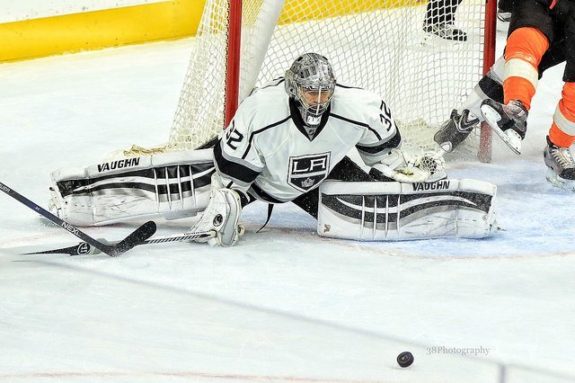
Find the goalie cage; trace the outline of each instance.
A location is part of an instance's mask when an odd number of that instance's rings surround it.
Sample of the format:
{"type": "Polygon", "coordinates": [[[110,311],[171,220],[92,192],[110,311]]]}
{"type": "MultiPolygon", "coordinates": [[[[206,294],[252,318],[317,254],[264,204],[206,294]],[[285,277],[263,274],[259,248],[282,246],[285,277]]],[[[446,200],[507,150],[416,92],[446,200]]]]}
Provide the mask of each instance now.
{"type": "MultiPolygon", "coordinates": [[[[338,83],[365,88],[379,94],[390,106],[404,139],[403,147],[411,153],[434,149],[433,135],[454,107],[459,107],[494,61],[496,13],[496,0],[463,0],[458,8],[443,9],[439,12],[455,12],[455,26],[468,34],[467,42],[445,40],[423,31],[423,23],[427,1],[411,0],[206,0],[193,51],[167,145],[151,151],[172,151],[198,148],[216,136],[231,120],[239,102],[249,95],[253,88],[281,76],[297,56],[306,52],[316,52],[326,56],[333,65],[338,83]]],[[[489,129],[482,127],[481,132],[474,134],[450,156],[462,159],[477,157],[483,161],[490,161],[491,139],[489,129]]],[[[127,156],[146,154],[136,147],[123,153],[127,156]]]]}

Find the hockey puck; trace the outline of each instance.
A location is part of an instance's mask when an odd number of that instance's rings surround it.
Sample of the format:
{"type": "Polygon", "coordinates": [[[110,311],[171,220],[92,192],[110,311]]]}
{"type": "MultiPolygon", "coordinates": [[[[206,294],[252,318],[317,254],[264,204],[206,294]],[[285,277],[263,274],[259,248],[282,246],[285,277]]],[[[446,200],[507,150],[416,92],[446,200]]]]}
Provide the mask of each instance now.
{"type": "Polygon", "coordinates": [[[403,368],[409,367],[414,361],[414,357],[411,352],[406,351],[401,353],[397,356],[397,363],[403,368]]]}

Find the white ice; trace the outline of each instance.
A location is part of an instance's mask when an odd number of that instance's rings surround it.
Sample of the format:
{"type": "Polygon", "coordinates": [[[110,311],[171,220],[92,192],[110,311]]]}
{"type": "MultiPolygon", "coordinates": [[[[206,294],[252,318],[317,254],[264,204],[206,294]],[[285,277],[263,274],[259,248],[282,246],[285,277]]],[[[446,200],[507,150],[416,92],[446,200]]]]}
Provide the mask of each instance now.
{"type": "MultiPolygon", "coordinates": [[[[562,66],[549,71],[540,84],[530,119],[524,154],[517,158],[495,141],[495,160],[491,163],[450,163],[450,176],[482,179],[498,185],[497,210],[502,232],[487,240],[441,240],[392,243],[363,243],[318,238],[313,220],[292,205],[278,206],[266,230],[254,233],[265,220],[265,205],[248,206],[243,217],[249,231],[237,247],[224,249],[186,243],[139,247],[118,258],[22,255],[18,254],[23,247],[47,248],[78,243],[74,236],[41,220],[35,213],[2,193],[0,202],[0,381],[17,382],[367,382],[479,382],[484,383],[575,382],[575,309],[573,305],[575,290],[575,195],[554,188],[545,181],[542,157],[543,142],[561,89],[562,66]],[[394,360],[405,349],[415,354],[415,364],[402,370],[394,360]]],[[[49,174],[55,168],[95,164],[108,152],[134,144],[149,146],[166,141],[193,40],[182,40],[0,65],[0,180],[45,207],[49,174]]],[[[119,239],[135,227],[131,224],[85,230],[96,238],[119,239]]],[[[186,231],[186,222],[161,223],[159,235],[186,231]]]]}

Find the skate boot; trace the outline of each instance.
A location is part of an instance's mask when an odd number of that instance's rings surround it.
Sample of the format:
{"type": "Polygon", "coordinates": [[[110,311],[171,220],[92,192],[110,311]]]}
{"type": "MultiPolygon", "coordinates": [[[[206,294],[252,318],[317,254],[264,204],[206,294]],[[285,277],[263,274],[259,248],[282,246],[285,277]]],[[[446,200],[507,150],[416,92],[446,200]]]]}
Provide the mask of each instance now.
{"type": "Polygon", "coordinates": [[[456,109],[453,109],[449,120],[444,122],[439,130],[434,134],[434,140],[445,152],[449,153],[453,151],[460,143],[466,139],[473,130],[479,123],[479,119],[474,116],[468,109],[464,109],[460,115],[456,109]]]}
{"type": "Polygon", "coordinates": [[[423,30],[428,33],[432,34],[446,40],[458,41],[462,42],[467,41],[467,34],[463,31],[459,29],[454,27],[453,23],[444,22],[439,23],[424,23],[423,30]]]}
{"type": "Polygon", "coordinates": [[[527,121],[528,111],[520,100],[513,100],[506,104],[501,104],[491,99],[487,99],[482,102],[480,109],[485,120],[497,135],[508,145],[511,150],[517,154],[521,154],[521,143],[525,136],[527,127],[527,121]]]}
{"type": "Polygon", "coordinates": [[[544,162],[548,168],[546,177],[549,182],[553,185],[560,188],[571,191],[575,191],[575,161],[569,148],[560,148],[553,144],[547,136],[547,146],[544,152],[544,162]]]}

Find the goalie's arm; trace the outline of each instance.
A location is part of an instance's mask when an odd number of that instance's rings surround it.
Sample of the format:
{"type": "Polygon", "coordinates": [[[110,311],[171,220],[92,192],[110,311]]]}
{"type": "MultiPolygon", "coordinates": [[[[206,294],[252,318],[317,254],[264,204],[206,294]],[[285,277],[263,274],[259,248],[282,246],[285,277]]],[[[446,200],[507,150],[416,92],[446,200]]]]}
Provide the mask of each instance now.
{"type": "Polygon", "coordinates": [[[212,178],[211,186],[210,201],[200,219],[192,228],[192,232],[215,232],[215,237],[195,240],[201,242],[207,240],[211,245],[232,246],[238,241],[242,231],[239,222],[243,205],[244,206],[251,201],[247,191],[255,180],[264,169],[264,163],[260,158],[253,142],[254,134],[250,134],[250,124],[242,124],[244,114],[241,106],[230,125],[224,132],[214,147],[214,160],[216,171],[212,178]]]}
{"type": "Polygon", "coordinates": [[[402,138],[399,130],[392,117],[391,111],[384,101],[374,97],[369,97],[363,105],[363,110],[367,120],[367,124],[360,140],[356,145],[357,150],[365,164],[371,167],[370,175],[379,180],[386,181],[390,180],[409,183],[418,182],[423,182],[429,178],[430,173],[417,167],[409,166],[405,159],[403,154],[400,149],[402,138]]]}
{"type": "Polygon", "coordinates": [[[238,192],[242,201],[242,205],[245,205],[250,199],[247,192],[257,177],[261,174],[265,167],[264,161],[259,154],[254,141],[256,135],[252,133],[252,129],[249,123],[251,119],[249,115],[251,109],[247,108],[242,104],[231,123],[222,134],[221,138],[216,144],[214,148],[214,161],[217,173],[222,186],[226,188],[232,189],[238,192]]]}
{"type": "Polygon", "coordinates": [[[389,150],[399,148],[403,139],[392,116],[391,110],[384,101],[368,93],[366,99],[362,105],[362,110],[365,117],[365,122],[364,131],[359,141],[356,145],[359,154],[366,165],[372,166],[388,156],[389,150]]]}

